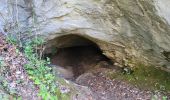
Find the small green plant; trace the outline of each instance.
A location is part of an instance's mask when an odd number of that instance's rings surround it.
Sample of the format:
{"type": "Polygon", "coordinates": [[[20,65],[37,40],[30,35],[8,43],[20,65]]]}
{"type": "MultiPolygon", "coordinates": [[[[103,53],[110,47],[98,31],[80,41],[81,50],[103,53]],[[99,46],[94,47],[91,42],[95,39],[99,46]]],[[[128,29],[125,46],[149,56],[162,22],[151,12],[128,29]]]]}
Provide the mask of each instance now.
{"type": "Polygon", "coordinates": [[[11,34],[10,34],[8,35],[7,36],[7,41],[12,44],[15,44],[16,46],[17,42],[17,38],[11,34]]]}
{"type": "Polygon", "coordinates": [[[27,58],[29,61],[25,66],[25,68],[30,77],[30,79],[32,79],[34,81],[35,85],[39,86],[40,90],[39,88],[39,96],[41,96],[43,100],[58,100],[57,95],[57,86],[55,85],[56,79],[55,81],[55,77],[51,72],[52,69],[46,65],[50,64],[50,60],[48,57],[47,60],[45,60],[39,59],[38,54],[37,55],[34,51],[34,48],[38,45],[42,44],[43,40],[41,38],[37,38],[35,39],[34,39],[30,42],[26,43],[24,47],[24,53],[27,58]]]}
{"type": "Polygon", "coordinates": [[[163,96],[162,99],[163,100],[168,100],[168,97],[167,96],[163,96]]]}
{"type": "MultiPolygon", "coordinates": [[[[47,60],[41,59],[41,58],[38,53],[40,52],[37,52],[37,48],[43,44],[44,42],[44,40],[40,37],[35,36],[37,37],[34,38],[29,40],[22,44],[22,49],[23,52],[28,61],[27,64],[24,65],[24,67],[30,79],[33,80],[34,84],[39,87],[39,92],[38,97],[39,95],[42,99],[43,100],[59,100],[57,99],[62,98],[60,97],[64,98],[68,97],[63,95],[65,94],[61,94],[59,90],[58,92],[58,86],[56,84],[57,79],[53,72],[52,74],[52,69],[53,68],[46,66],[50,64],[50,59],[48,58],[45,59],[47,60]],[[59,93],[60,95],[58,95],[59,93]],[[59,98],[57,97],[59,96],[59,98]]],[[[13,37],[14,36],[9,35],[7,38],[8,42],[17,46],[17,47],[21,47],[20,45],[18,45],[19,42],[21,42],[13,37]]],[[[20,48],[18,48],[17,50],[16,48],[16,53],[18,53],[20,52],[20,48]]],[[[16,81],[19,83],[23,81],[21,80],[16,81]]],[[[7,86],[4,82],[4,87],[7,87],[8,85],[7,86]]],[[[1,66],[3,63],[2,61],[2,63],[0,62],[1,66]]],[[[16,93],[14,91],[10,91],[12,92],[16,93]]]]}
{"type": "Polygon", "coordinates": [[[150,99],[153,100],[168,100],[167,96],[163,96],[161,99],[156,95],[155,95],[150,99]]]}

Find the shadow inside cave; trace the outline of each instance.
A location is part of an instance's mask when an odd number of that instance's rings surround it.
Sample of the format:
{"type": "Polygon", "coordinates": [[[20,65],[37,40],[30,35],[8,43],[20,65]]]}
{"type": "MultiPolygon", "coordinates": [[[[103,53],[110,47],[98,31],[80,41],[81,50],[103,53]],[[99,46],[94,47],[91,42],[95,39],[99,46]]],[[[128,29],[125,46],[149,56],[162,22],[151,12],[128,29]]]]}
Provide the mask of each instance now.
{"type": "MultiPolygon", "coordinates": [[[[60,72],[66,74],[70,74],[71,71],[73,75],[69,75],[74,77],[75,78],[76,78],[82,74],[91,70],[100,62],[102,62],[102,61],[106,63],[105,66],[99,66],[102,67],[109,67],[109,65],[113,65],[109,58],[108,59],[105,55],[104,56],[102,51],[98,46],[98,45],[88,39],[82,37],[77,35],[67,35],[69,36],[64,36],[60,37],[57,39],[56,40],[59,44],[60,47],[57,48],[57,52],[55,53],[46,54],[45,56],[47,57],[48,56],[51,60],[51,64],[59,67],[63,67],[65,71],[60,72]],[[61,45],[62,44],[64,45],[61,45]]],[[[55,42],[55,39],[54,40],[55,42]]]]}

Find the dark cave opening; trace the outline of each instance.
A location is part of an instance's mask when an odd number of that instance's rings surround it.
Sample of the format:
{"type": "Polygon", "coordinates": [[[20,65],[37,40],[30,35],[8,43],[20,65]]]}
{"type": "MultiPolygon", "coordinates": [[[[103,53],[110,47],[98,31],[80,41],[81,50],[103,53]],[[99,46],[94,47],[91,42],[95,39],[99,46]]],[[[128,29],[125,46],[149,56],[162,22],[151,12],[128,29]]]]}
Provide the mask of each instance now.
{"type": "MultiPolygon", "coordinates": [[[[107,62],[108,64],[112,64],[112,63],[109,58],[108,59],[105,55],[104,56],[102,51],[99,47],[99,46],[92,41],[83,37],[76,35],[69,35],[60,37],[59,38],[55,40],[54,38],[54,41],[57,41],[58,45],[57,50],[57,52],[53,54],[48,54],[48,56],[51,60],[51,64],[61,68],[61,66],[64,70],[68,70],[66,71],[62,71],[61,74],[67,74],[69,70],[70,71],[73,73],[73,77],[76,78],[82,74],[92,69],[96,65],[100,62],[103,61],[107,62]]],[[[105,67],[107,66],[103,66],[101,67],[105,67]]],[[[52,40],[51,42],[53,42],[52,40]]]]}

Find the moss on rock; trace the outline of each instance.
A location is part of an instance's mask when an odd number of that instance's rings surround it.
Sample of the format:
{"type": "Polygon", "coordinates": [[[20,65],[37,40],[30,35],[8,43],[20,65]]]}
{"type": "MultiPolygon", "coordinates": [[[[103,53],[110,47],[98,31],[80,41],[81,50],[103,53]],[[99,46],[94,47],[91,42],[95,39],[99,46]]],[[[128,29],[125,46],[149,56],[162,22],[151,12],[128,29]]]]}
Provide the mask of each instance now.
{"type": "Polygon", "coordinates": [[[170,91],[170,73],[164,71],[156,68],[153,66],[145,66],[142,64],[138,64],[140,65],[135,68],[133,73],[131,74],[124,74],[117,72],[118,73],[109,72],[108,75],[110,78],[115,79],[115,78],[117,79],[124,80],[142,89],[147,90],[157,91],[156,90],[167,92],[169,93],[170,91]]]}

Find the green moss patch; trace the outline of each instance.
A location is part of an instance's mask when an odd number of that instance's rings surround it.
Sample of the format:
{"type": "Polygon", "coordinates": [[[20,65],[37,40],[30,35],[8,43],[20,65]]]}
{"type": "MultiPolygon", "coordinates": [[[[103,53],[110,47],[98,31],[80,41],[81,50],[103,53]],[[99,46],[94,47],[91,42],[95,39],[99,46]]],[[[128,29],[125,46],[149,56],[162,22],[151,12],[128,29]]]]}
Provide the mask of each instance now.
{"type": "Polygon", "coordinates": [[[140,65],[133,70],[135,71],[131,74],[124,74],[120,72],[115,73],[111,72],[108,73],[108,76],[113,79],[119,79],[124,80],[130,83],[131,84],[136,86],[142,89],[146,90],[155,91],[157,90],[166,92],[170,92],[170,73],[164,71],[156,68],[153,66],[145,66],[141,64],[142,65],[140,65]]]}

